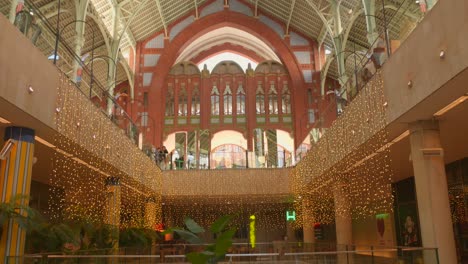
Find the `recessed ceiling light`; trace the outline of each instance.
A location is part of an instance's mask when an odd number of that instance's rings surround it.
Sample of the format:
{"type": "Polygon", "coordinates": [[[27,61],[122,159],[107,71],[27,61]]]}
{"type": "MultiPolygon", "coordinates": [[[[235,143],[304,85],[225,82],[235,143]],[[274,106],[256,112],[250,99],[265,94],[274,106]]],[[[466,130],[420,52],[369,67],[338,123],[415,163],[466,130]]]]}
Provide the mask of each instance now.
{"type": "Polygon", "coordinates": [[[331,50],[327,49],[325,49],[325,54],[328,55],[332,53],[331,50]]]}
{"type": "Polygon", "coordinates": [[[12,123],[11,122],[1,117],[0,118],[0,123],[8,124],[12,123]]]}
{"type": "MultiPolygon", "coordinates": [[[[46,59],[50,60],[54,60],[54,54],[53,54],[47,57],[49,58],[46,59]]],[[[56,60],[59,60],[60,58],[58,54],[55,56],[56,60]]]]}

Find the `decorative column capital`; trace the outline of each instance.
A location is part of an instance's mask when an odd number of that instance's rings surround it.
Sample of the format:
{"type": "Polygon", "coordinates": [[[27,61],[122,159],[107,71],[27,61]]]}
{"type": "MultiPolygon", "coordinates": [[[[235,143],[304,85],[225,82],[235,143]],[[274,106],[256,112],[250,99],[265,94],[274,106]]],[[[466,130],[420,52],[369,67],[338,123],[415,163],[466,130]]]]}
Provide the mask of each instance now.
{"type": "Polygon", "coordinates": [[[4,141],[11,139],[30,143],[34,143],[35,139],[34,140],[35,135],[35,131],[33,129],[22,127],[11,126],[6,128],[5,129],[4,141]]]}
{"type": "Polygon", "coordinates": [[[110,176],[105,179],[105,185],[108,186],[119,186],[120,184],[120,177],[114,176],[110,176]]]}

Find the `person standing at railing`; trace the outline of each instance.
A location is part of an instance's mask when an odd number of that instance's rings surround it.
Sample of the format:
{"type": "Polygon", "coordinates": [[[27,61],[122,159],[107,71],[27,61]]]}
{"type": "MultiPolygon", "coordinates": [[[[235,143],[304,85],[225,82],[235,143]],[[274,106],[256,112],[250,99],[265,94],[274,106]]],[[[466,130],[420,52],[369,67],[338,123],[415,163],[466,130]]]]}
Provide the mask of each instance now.
{"type": "Polygon", "coordinates": [[[164,169],[167,169],[168,158],[169,154],[167,148],[164,146],[163,145],[161,149],[162,155],[162,160],[161,164],[162,163],[161,167],[164,169]]]}
{"type": "Polygon", "coordinates": [[[178,150],[174,150],[171,155],[171,168],[172,168],[176,169],[177,167],[177,163],[176,163],[179,159],[179,155],[178,150]]]}
{"type": "Polygon", "coordinates": [[[372,60],[376,69],[379,69],[387,59],[386,44],[385,40],[383,36],[380,36],[374,44],[374,46],[372,56],[372,60]]]}
{"type": "Polygon", "coordinates": [[[154,152],[154,160],[157,165],[162,169],[161,166],[160,162],[161,160],[161,148],[159,147],[155,148],[153,148],[154,152]]]}
{"type": "Polygon", "coordinates": [[[191,153],[190,151],[187,157],[187,169],[191,169],[194,165],[195,160],[195,156],[194,158],[192,151],[191,153]]]}

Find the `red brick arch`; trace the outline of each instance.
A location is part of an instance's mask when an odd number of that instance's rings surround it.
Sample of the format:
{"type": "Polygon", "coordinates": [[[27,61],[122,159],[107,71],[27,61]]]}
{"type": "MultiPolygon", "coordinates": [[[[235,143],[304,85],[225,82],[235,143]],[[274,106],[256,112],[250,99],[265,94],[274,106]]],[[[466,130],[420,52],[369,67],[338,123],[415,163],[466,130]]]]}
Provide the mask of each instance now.
{"type": "MultiPolygon", "coordinates": [[[[154,102],[163,97],[163,88],[167,76],[175,62],[178,56],[188,45],[201,36],[213,30],[223,27],[231,27],[239,29],[249,33],[255,36],[272,48],[288,71],[292,81],[293,109],[293,114],[300,109],[305,109],[305,101],[304,82],[302,72],[292,51],[284,40],[274,31],[262,22],[252,17],[225,9],[225,10],[199,19],[195,21],[178,34],[170,43],[166,41],[164,50],[160,57],[152,78],[149,96],[150,101],[154,102]]],[[[150,107],[150,113],[157,115],[156,120],[164,120],[164,113],[163,104],[158,104],[152,103],[150,107]]],[[[160,137],[156,137],[156,144],[160,144],[162,139],[162,132],[160,137]]],[[[157,130],[162,131],[163,122],[161,122],[157,130]]],[[[298,122],[295,125],[295,130],[299,131],[298,122]]],[[[299,137],[298,132],[294,136],[299,137]]]]}

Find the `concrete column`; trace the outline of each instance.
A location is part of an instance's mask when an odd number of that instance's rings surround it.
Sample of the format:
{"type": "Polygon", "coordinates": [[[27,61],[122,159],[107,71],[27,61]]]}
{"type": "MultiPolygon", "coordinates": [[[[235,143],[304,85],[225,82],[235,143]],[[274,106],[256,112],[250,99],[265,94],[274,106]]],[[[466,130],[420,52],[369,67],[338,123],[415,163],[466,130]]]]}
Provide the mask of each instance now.
{"type": "Polygon", "coordinates": [[[107,111],[109,115],[115,114],[114,111],[114,103],[112,100],[114,97],[114,91],[116,84],[117,63],[118,53],[118,42],[115,38],[111,42],[111,56],[110,56],[113,60],[109,61],[108,67],[109,67],[108,71],[107,82],[107,87],[109,95],[112,98],[108,98],[107,111]]]}
{"type": "MultiPolygon", "coordinates": [[[[337,250],[340,251],[352,250],[351,244],[353,244],[352,231],[352,222],[350,206],[350,202],[346,194],[345,185],[338,183],[334,188],[333,193],[334,197],[335,217],[336,239],[337,246],[337,250]]],[[[342,253],[337,255],[337,264],[345,264],[353,263],[352,259],[353,255],[351,254],[342,253]]]]}
{"type": "Polygon", "coordinates": [[[155,229],[156,225],[158,224],[157,215],[157,207],[156,200],[152,197],[151,197],[147,199],[145,206],[145,224],[146,228],[151,229],[155,229]]]}
{"type": "Polygon", "coordinates": [[[378,32],[376,24],[375,13],[375,0],[362,0],[362,2],[364,9],[364,13],[366,16],[367,37],[370,45],[374,45],[379,35],[378,32]]]}
{"type": "Polygon", "coordinates": [[[106,207],[104,223],[118,227],[120,223],[120,212],[121,198],[121,194],[120,177],[107,177],[105,181],[107,194],[106,198],[106,207]]]}
{"type": "Polygon", "coordinates": [[[120,219],[121,203],[121,193],[120,178],[111,176],[105,179],[106,191],[106,203],[104,215],[104,223],[113,227],[113,233],[112,238],[115,241],[114,246],[114,250],[118,250],[119,232],[120,219]]]}
{"type": "MultiPolygon", "coordinates": [[[[77,84],[81,82],[82,76],[82,65],[77,60],[73,60],[73,79],[77,84]]],[[[83,30],[82,34],[77,34],[75,42],[75,54],[76,54],[81,57],[82,48],[83,48],[85,40],[84,36],[84,32],[83,30]]],[[[77,22],[79,24],[83,24],[78,22],[77,22]]]]}
{"type": "MultiPolygon", "coordinates": [[[[439,251],[439,260],[444,263],[451,264],[457,263],[457,259],[448,193],[448,189],[443,154],[443,150],[441,146],[438,121],[428,120],[430,121],[417,121],[409,125],[410,131],[411,156],[412,158],[415,181],[419,215],[421,228],[422,243],[423,247],[437,247],[439,251]]],[[[430,252],[425,252],[425,263],[436,263],[434,258],[430,252]]]]}
{"type": "Polygon", "coordinates": [[[311,202],[306,199],[305,198],[302,202],[302,210],[303,230],[303,242],[306,243],[311,244],[315,243],[314,220],[313,212],[310,208],[310,203],[311,202]]]}
{"type": "MultiPolygon", "coordinates": [[[[109,67],[107,79],[107,88],[110,96],[114,98],[114,90],[116,83],[115,84],[117,65],[117,60],[119,52],[119,44],[120,42],[118,25],[119,25],[120,16],[119,5],[114,1],[113,12],[113,30],[112,39],[110,43],[111,48],[109,56],[112,58],[114,63],[109,63],[109,67]]],[[[107,104],[107,111],[109,115],[113,115],[114,103],[110,97],[107,104]]]]}
{"type": "Polygon", "coordinates": [[[342,52],[347,48],[343,46],[343,31],[341,19],[340,2],[336,0],[330,0],[330,8],[332,13],[333,25],[333,39],[336,49],[335,53],[338,70],[340,86],[347,82],[345,58],[346,53],[342,52]]]}
{"type": "Polygon", "coordinates": [[[295,242],[296,240],[294,225],[294,223],[287,221],[286,226],[286,235],[287,239],[285,239],[285,242],[289,243],[291,242],[295,242]]]}
{"type": "MultiPolygon", "coordinates": [[[[35,131],[29,128],[17,127],[6,127],[4,137],[5,143],[1,145],[2,149],[10,149],[4,159],[0,160],[0,203],[8,203],[14,201],[16,196],[21,195],[20,199],[16,199],[19,207],[28,205],[28,198],[23,196],[28,196],[30,192],[32,167],[33,163],[34,145],[34,139],[35,131]]],[[[1,263],[7,263],[14,262],[14,260],[9,262],[7,256],[21,256],[24,254],[25,238],[26,232],[10,219],[4,226],[0,241],[0,259],[1,263]]],[[[18,209],[20,214],[26,213],[18,209]]]]}
{"type": "MultiPolygon", "coordinates": [[[[82,49],[84,45],[85,41],[85,33],[87,8],[90,0],[84,1],[79,1],[75,11],[75,15],[76,19],[75,26],[76,37],[75,42],[74,53],[81,58],[82,54],[82,49]]],[[[81,80],[82,67],[78,60],[73,60],[73,79],[71,79],[77,83],[79,83],[81,80]]]]}

